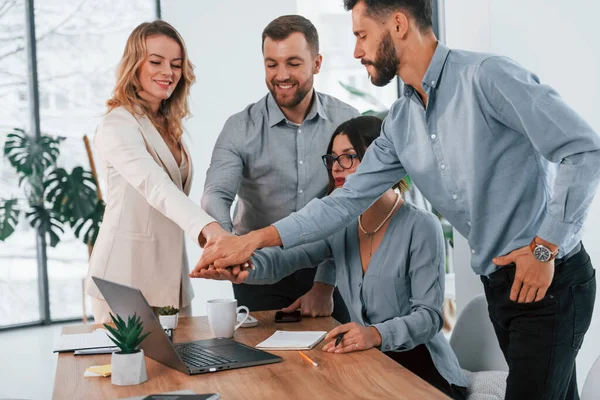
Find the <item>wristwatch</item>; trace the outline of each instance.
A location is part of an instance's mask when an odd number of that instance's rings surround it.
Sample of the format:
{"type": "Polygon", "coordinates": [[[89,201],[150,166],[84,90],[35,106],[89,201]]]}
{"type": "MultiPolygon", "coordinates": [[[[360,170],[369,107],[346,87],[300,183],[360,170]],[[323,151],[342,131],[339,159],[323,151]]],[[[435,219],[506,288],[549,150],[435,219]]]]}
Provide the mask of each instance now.
{"type": "Polygon", "coordinates": [[[548,262],[554,259],[558,253],[557,249],[554,253],[547,247],[541,244],[537,243],[535,237],[531,242],[529,246],[532,252],[535,259],[541,262],[548,262]]]}

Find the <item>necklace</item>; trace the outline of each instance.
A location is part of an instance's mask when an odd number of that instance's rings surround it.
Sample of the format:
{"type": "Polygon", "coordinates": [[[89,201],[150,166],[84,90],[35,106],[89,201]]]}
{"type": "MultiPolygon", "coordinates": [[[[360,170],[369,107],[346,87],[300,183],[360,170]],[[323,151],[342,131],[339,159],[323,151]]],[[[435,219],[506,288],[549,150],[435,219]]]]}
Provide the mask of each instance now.
{"type": "Polygon", "coordinates": [[[395,203],[392,208],[388,214],[385,218],[374,231],[370,232],[367,232],[362,225],[362,216],[363,215],[359,216],[358,221],[359,227],[362,232],[369,237],[370,244],[369,249],[369,257],[373,256],[372,255],[372,241],[374,234],[376,234],[388,220],[391,217],[399,203],[401,198],[400,195],[397,195],[397,198],[395,203]]]}

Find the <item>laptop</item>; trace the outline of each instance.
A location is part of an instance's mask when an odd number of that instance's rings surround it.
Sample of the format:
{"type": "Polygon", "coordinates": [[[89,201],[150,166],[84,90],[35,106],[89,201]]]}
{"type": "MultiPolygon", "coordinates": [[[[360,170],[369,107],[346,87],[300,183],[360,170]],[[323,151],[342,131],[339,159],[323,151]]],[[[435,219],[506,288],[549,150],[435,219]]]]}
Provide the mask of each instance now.
{"type": "Polygon", "coordinates": [[[281,362],[282,358],[264,351],[253,348],[228,338],[219,338],[179,343],[172,343],[160,324],[152,309],[139,289],[123,285],[96,277],[92,278],[114,314],[119,314],[123,319],[136,313],[143,323],[144,331],[152,331],[138,347],[144,351],[145,355],[165,365],[189,375],[199,374],[224,370],[281,362]]]}

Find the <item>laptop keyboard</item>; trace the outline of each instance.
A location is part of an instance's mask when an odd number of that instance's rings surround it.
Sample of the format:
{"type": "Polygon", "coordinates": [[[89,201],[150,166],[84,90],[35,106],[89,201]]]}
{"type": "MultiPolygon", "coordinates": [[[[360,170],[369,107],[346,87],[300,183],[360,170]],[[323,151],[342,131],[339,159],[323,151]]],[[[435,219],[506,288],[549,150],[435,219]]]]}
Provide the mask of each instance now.
{"type": "Polygon", "coordinates": [[[188,343],[176,346],[176,350],[184,362],[189,365],[199,368],[206,367],[211,367],[226,364],[235,363],[236,361],[215,353],[199,345],[192,343],[188,343]]]}

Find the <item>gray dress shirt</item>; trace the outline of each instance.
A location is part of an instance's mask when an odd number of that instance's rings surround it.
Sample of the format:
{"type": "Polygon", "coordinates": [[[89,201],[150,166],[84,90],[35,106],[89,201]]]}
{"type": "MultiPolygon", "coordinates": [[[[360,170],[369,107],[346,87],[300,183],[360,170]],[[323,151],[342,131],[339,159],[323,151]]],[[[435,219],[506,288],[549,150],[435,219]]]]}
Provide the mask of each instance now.
{"type": "Polygon", "coordinates": [[[325,238],[353,220],[384,192],[408,173],[424,195],[470,243],[472,269],[478,274],[489,275],[498,269],[490,259],[527,245],[536,235],[560,247],[559,258],[571,251],[581,239],[583,224],[600,179],[600,138],[584,120],[568,107],[551,87],[541,84],[536,76],[508,58],[450,49],[439,43],[422,82],[429,99],[426,109],[413,87],[405,86],[403,96],[394,103],[384,123],[381,136],[370,146],[356,173],[348,178],[343,188],[322,200],[311,202],[301,211],[275,224],[285,246],[289,247],[325,238]]]}
{"type": "MultiPolygon", "coordinates": [[[[333,97],[315,91],[312,107],[301,125],[288,121],[270,94],[228,119],[216,143],[207,175],[201,203],[205,211],[214,218],[227,230],[242,234],[265,227],[304,207],[310,200],[324,196],[328,182],[327,172],[321,160],[334,131],[341,123],[359,115],[357,110],[333,97]],[[230,210],[237,193],[238,198],[232,222],[230,210]]],[[[333,277],[322,274],[330,269],[319,269],[315,280],[332,284],[333,277]]]]}
{"type": "Polygon", "coordinates": [[[399,351],[410,350],[422,343],[426,346],[438,371],[451,384],[466,387],[467,381],[449,344],[440,330],[443,326],[442,307],[444,296],[445,252],[443,235],[440,223],[435,215],[419,209],[405,202],[392,217],[380,245],[372,257],[368,268],[363,277],[358,235],[358,224],[356,220],[327,239],[285,250],[278,247],[268,248],[256,251],[252,260],[256,268],[245,282],[253,284],[273,283],[299,269],[312,266],[331,257],[334,261],[330,268],[335,269],[337,286],[348,308],[352,321],[367,326],[374,326],[380,333],[382,338],[381,351],[399,351]]]}

